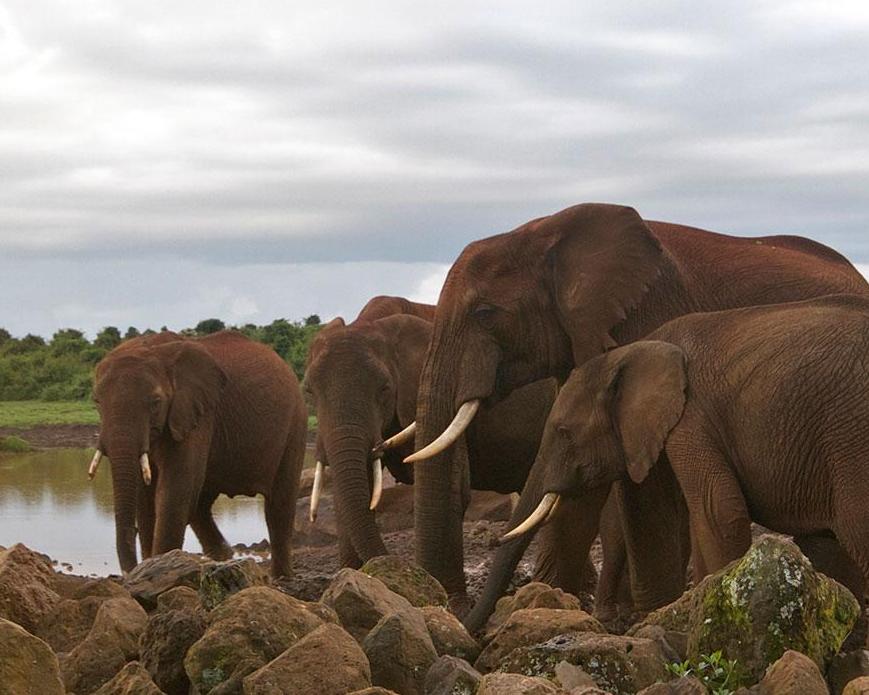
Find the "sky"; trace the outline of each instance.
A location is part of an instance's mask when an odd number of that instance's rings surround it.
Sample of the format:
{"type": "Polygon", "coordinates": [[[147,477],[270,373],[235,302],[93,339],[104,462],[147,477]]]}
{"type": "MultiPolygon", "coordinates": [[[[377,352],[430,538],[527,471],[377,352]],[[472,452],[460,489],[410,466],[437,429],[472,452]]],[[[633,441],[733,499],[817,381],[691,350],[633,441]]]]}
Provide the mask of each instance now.
{"type": "Polygon", "coordinates": [[[869,2],[721,0],[638,3],[631,0],[548,2],[277,2],[77,0],[0,0],[0,324],[17,336],[77,326],[92,336],[104,325],[183,328],[210,316],[237,323],[342,315],[351,319],[374,294],[397,294],[433,303],[449,265],[466,244],[579,202],[600,201],[634,205],[646,219],[667,220],[738,235],[801,234],[829,244],[869,271],[869,2]]]}

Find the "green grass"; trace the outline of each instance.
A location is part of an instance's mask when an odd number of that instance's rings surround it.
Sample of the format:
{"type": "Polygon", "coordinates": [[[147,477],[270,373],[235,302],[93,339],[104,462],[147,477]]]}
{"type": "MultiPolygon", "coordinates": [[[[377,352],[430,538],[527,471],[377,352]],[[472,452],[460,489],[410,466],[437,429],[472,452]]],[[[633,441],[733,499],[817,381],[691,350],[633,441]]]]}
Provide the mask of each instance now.
{"type": "Polygon", "coordinates": [[[31,450],[31,446],[26,440],[16,436],[12,435],[10,436],[0,437],[0,452],[4,452],[23,453],[31,450]]]}
{"type": "Polygon", "coordinates": [[[43,425],[62,424],[99,424],[99,418],[95,405],[90,401],[59,401],[55,402],[37,401],[0,401],[0,427],[12,427],[25,428],[43,425]]]}
{"type": "Polygon", "coordinates": [[[307,425],[309,431],[316,431],[318,426],[318,421],[316,415],[309,415],[307,425]]]}

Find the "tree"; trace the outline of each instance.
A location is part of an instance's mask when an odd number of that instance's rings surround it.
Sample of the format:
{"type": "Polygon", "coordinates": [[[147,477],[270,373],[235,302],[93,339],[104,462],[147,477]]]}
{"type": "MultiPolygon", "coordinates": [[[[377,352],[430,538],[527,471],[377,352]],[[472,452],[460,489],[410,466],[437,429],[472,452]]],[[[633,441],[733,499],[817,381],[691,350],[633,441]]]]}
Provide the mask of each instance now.
{"type": "Polygon", "coordinates": [[[304,319],[304,324],[306,327],[311,326],[317,326],[321,325],[321,320],[318,314],[312,314],[304,319]]]}
{"type": "Polygon", "coordinates": [[[106,350],[110,350],[119,345],[122,339],[119,329],[113,326],[106,326],[98,333],[94,342],[95,346],[106,350]]]}
{"type": "Polygon", "coordinates": [[[2,345],[13,338],[11,335],[5,328],[0,328],[0,345],[2,345]]]}
{"type": "Polygon", "coordinates": [[[51,342],[51,347],[52,353],[56,355],[77,354],[89,346],[88,342],[81,331],[76,329],[68,328],[59,330],[53,335],[51,342]]]}
{"type": "Polygon", "coordinates": [[[128,340],[137,337],[141,335],[140,331],[134,326],[129,326],[124,335],[124,340],[128,340]]]}
{"type": "Polygon", "coordinates": [[[225,329],[225,325],[222,320],[215,318],[211,318],[200,321],[196,326],[195,329],[196,334],[201,335],[208,335],[225,329]]]}

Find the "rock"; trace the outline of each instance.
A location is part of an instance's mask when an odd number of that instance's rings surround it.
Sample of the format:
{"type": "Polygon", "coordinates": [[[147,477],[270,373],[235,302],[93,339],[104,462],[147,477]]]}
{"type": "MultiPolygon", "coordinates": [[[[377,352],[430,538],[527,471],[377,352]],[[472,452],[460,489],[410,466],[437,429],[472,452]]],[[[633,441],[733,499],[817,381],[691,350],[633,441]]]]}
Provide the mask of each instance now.
{"type": "Polygon", "coordinates": [[[482,491],[473,490],[464,517],[465,521],[489,521],[496,522],[509,521],[512,514],[512,504],[511,495],[488,491],[482,491]]]}
{"type": "Polygon", "coordinates": [[[810,657],[823,672],[859,617],[860,606],[848,590],[814,569],[793,543],[776,536],[766,535],[757,540],[745,556],[705,579],[675,602],[650,614],[640,625],[631,628],[629,635],[646,625],[657,624],[669,630],[682,631],[688,633],[687,656],[693,660],[720,649],[727,658],[738,661],[741,682],[757,682],[766,669],[790,648],[810,657]]]}
{"type": "Polygon", "coordinates": [[[184,667],[184,656],[190,647],[203,636],[206,628],[206,615],[192,589],[184,588],[194,593],[195,603],[162,600],[177,588],[162,595],[158,601],[159,608],[150,618],[140,640],[140,661],[158,687],[169,695],[187,695],[191,685],[184,667]],[[167,605],[181,605],[181,608],[166,608],[167,605]]]}
{"type": "Polygon", "coordinates": [[[632,636],[642,638],[651,639],[659,644],[666,659],[670,662],[680,662],[686,660],[687,646],[687,634],[667,630],[658,625],[648,625],[639,629],[632,636]]]}
{"type": "Polygon", "coordinates": [[[425,695],[475,695],[482,675],[465,660],[449,655],[443,655],[432,664],[426,675],[423,688],[425,695]]]}
{"type": "Polygon", "coordinates": [[[198,592],[200,600],[204,608],[210,611],[230,595],[236,593],[245,588],[265,584],[265,579],[257,562],[252,558],[244,558],[214,564],[203,568],[198,592]]]}
{"type": "Polygon", "coordinates": [[[244,695],[292,695],[296,693],[316,693],[320,695],[339,695],[371,685],[371,672],[367,657],[358,644],[346,631],[334,624],[325,624],[312,631],[276,658],[247,677],[243,681],[244,695]]]}
{"type": "Polygon", "coordinates": [[[245,589],[229,597],[209,614],[206,633],[190,647],[184,659],[184,668],[193,686],[205,694],[217,686],[223,686],[227,692],[240,692],[242,679],[278,656],[304,636],[321,625],[323,621],[301,602],[275,589],[263,586],[245,589]]]}
{"type": "Polygon", "coordinates": [[[851,681],[857,678],[869,675],[869,650],[862,649],[845,654],[837,654],[833,659],[827,673],[827,678],[830,684],[833,695],[841,695],[846,685],[851,681]]]}
{"type": "Polygon", "coordinates": [[[484,630],[483,641],[488,643],[513,612],[526,608],[557,608],[571,610],[581,610],[582,606],[579,598],[560,589],[538,582],[532,582],[520,587],[512,596],[505,596],[498,600],[494,611],[488,621],[484,630]]]}
{"type": "Polygon", "coordinates": [[[332,495],[327,492],[321,496],[316,522],[311,523],[309,519],[309,511],[310,499],[298,496],[294,524],[293,542],[294,546],[310,546],[317,547],[335,544],[338,538],[337,521],[337,516],[332,495]]]}
{"type": "Polygon", "coordinates": [[[163,554],[146,559],[137,565],[127,576],[124,582],[124,588],[148,610],[155,609],[159,595],[175,587],[182,586],[198,589],[200,584],[202,572],[205,568],[211,566],[214,562],[202,556],[175,549],[163,554]]]}
{"type": "Polygon", "coordinates": [[[814,661],[799,652],[788,650],[774,663],[767,670],[757,689],[758,695],[828,695],[829,692],[823,677],[814,661]]]}
{"type": "Polygon", "coordinates": [[[566,661],[562,661],[555,665],[555,675],[558,682],[565,689],[570,690],[578,688],[596,688],[596,683],[591,676],[579,667],[566,661]]]}
{"type": "Polygon", "coordinates": [[[493,673],[484,676],[481,680],[479,688],[476,695],[557,695],[563,692],[552,683],[546,679],[510,673],[493,673]]]}
{"type": "Polygon", "coordinates": [[[694,677],[686,676],[664,683],[658,683],[650,686],[642,690],[638,695],[708,695],[708,691],[701,681],[694,677]]]}
{"type": "Polygon", "coordinates": [[[484,673],[495,670],[502,659],[517,647],[533,645],[565,633],[580,632],[605,633],[604,627],[588,613],[578,609],[572,610],[552,608],[521,609],[513,612],[484,649],[475,663],[475,668],[484,673]]]}
{"type": "Polygon", "coordinates": [[[847,684],[842,694],[843,695],[869,695],[869,676],[865,676],[857,679],[853,680],[847,684]]]}
{"type": "Polygon", "coordinates": [[[381,580],[390,590],[404,597],[414,606],[447,606],[448,600],[446,592],[439,582],[427,572],[417,565],[396,555],[385,555],[373,558],[367,562],[361,567],[360,571],[381,580]]]}
{"type": "Polygon", "coordinates": [[[412,607],[408,600],[389,590],[382,581],[356,570],[344,568],[337,573],[322,596],[321,601],[336,612],[342,625],[357,641],[361,642],[372,628],[386,615],[412,607]]]}
{"type": "Polygon", "coordinates": [[[93,625],[86,638],[61,660],[61,670],[67,691],[78,693],[89,693],[97,689],[118,673],[128,661],[137,660],[139,640],[148,622],[147,615],[140,605],[129,596],[106,599],[99,607],[93,625]]]}
{"type": "Polygon", "coordinates": [[[15,622],[0,617],[0,691],[16,695],[64,695],[65,691],[60,674],[58,659],[46,643],[28,632],[15,622]]]}
{"type": "Polygon", "coordinates": [[[422,695],[424,691],[424,683],[426,675],[433,662],[437,659],[437,654],[427,629],[424,618],[418,609],[409,606],[384,617],[370,630],[362,643],[362,647],[370,663],[373,683],[399,692],[403,695],[422,695]]]}
{"type": "Polygon", "coordinates": [[[198,591],[188,586],[181,586],[170,589],[157,597],[157,611],[170,610],[194,610],[202,607],[200,601],[198,591]]]}
{"type": "Polygon", "coordinates": [[[44,616],[34,634],[44,640],[57,653],[69,652],[86,638],[92,626],[99,608],[106,599],[92,596],[80,600],[68,599],[62,599],[49,613],[44,616]]]}
{"type": "Polygon", "coordinates": [[[477,643],[470,635],[459,620],[447,609],[435,606],[424,606],[421,610],[429,633],[438,655],[450,655],[472,662],[479,656],[480,648],[477,643]]]}
{"type": "Polygon", "coordinates": [[[54,589],[55,573],[48,559],[19,543],[0,553],[0,618],[4,618],[20,625],[29,632],[34,633],[43,619],[62,599],[54,589]]]}
{"type": "Polygon", "coordinates": [[[644,639],[592,633],[571,633],[557,636],[545,642],[516,648],[500,662],[499,671],[554,679],[556,666],[562,661],[578,666],[593,678],[598,687],[618,695],[628,695],[667,677],[664,657],[657,643],[644,639]]]}
{"type": "Polygon", "coordinates": [[[394,691],[384,688],[377,686],[373,686],[362,690],[353,691],[347,695],[400,695],[394,691]]]}
{"type": "Polygon", "coordinates": [[[163,691],[153,682],[149,674],[139,662],[134,661],[125,665],[121,671],[96,691],[93,695],[164,695],[163,691]]]}

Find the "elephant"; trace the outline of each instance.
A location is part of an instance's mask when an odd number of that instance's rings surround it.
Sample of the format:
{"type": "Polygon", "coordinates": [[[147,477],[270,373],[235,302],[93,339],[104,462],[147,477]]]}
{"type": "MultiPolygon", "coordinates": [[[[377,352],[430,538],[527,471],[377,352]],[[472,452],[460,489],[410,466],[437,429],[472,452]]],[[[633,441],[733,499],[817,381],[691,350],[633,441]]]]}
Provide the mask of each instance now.
{"type": "Polygon", "coordinates": [[[517,527],[505,536],[482,597],[465,622],[472,629],[480,629],[531,538],[521,536],[544,520],[561,498],[582,498],[586,490],[619,483],[647,497],[642,507],[620,508],[629,556],[650,551],[661,557],[684,539],[662,537],[655,531],[663,517],[675,513],[689,518],[695,580],[742,556],[751,545],[751,522],[794,537],[804,550],[834,540],[847,557],[837,577],[862,601],[869,578],[869,362],[869,300],[867,296],[833,295],[807,301],[694,314],[675,319],[638,341],[593,358],[574,370],[563,386],[548,420],[539,453],[511,523],[517,527]],[[674,488],[649,487],[644,484],[654,469],[667,469],[679,484],[674,488]]]}
{"type": "MultiPolygon", "coordinates": [[[[319,424],[317,449],[319,461],[329,465],[337,514],[341,566],[359,567],[364,562],[387,551],[377,527],[374,510],[380,495],[381,465],[385,465],[399,483],[413,483],[413,467],[401,462],[412,450],[412,437],[400,432],[415,419],[419,375],[430,338],[434,307],[395,297],[376,297],[367,304],[356,320],[348,325],[339,317],[328,323],[317,335],[310,347],[304,385],[306,395],[315,407],[319,424]]],[[[555,381],[550,380],[526,386],[495,407],[483,411],[469,431],[469,487],[507,493],[520,491],[535,457],[546,416],[555,397],[555,381]]],[[[319,496],[312,493],[312,518],[319,496]]]]}
{"type": "MultiPolygon", "coordinates": [[[[572,369],[604,351],[640,339],[670,320],[685,314],[799,300],[834,293],[869,293],[867,282],[843,256],[821,244],[796,236],[734,237],[675,224],[643,220],[632,207],[589,202],[529,222],[512,231],[473,242],[465,248],[450,269],[437,304],[432,337],[420,377],[414,462],[430,459],[415,471],[415,554],[417,562],[442,582],[456,605],[467,604],[462,551],[462,522],[466,493],[467,447],[460,433],[481,404],[491,405],[522,385],[551,376],[563,383],[572,369]]],[[[537,578],[575,593],[610,488],[604,486],[578,499],[565,500],[555,521],[544,528],[537,578]],[[569,544],[576,548],[576,553],[550,553],[569,544]]],[[[639,609],[666,604],[681,593],[683,558],[676,555],[663,577],[640,570],[631,573],[632,594],[639,609]]],[[[673,485],[664,475],[652,474],[658,485],[673,485]]],[[[672,518],[674,535],[680,519],[672,518]]],[[[616,485],[617,496],[626,494],[616,485]]]]}
{"type": "Polygon", "coordinates": [[[218,495],[264,495],[266,520],[271,544],[271,574],[276,577],[289,574],[294,512],[306,442],[307,414],[297,378],[289,367],[273,350],[234,331],[224,331],[192,340],[170,332],[133,339],[115,348],[96,365],[93,394],[100,417],[99,444],[89,472],[92,478],[103,454],[111,461],[117,552],[120,566],[125,575],[137,565],[135,541],[138,533],[143,559],[182,547],[186,527],[189,522],[208,556],[227,560],[233,552],[214,522],[210,508],[218,495]]]}

